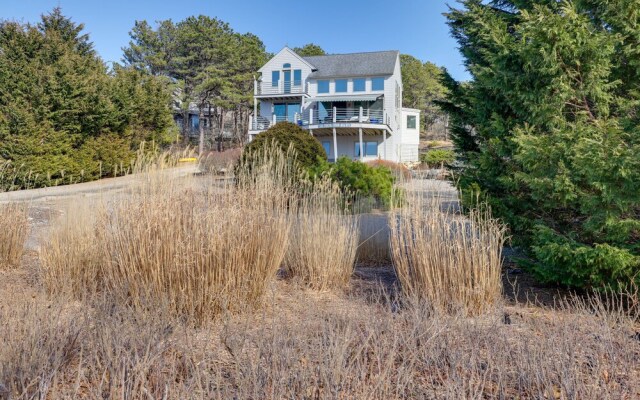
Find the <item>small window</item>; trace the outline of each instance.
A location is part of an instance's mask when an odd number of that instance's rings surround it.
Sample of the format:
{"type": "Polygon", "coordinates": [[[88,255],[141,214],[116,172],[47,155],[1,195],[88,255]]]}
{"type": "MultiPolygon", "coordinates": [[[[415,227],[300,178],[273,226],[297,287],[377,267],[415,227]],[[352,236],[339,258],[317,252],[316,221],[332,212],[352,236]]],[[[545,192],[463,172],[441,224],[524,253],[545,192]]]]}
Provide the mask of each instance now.
{"type": "MultiPolygon", "coordinates": [[[[363,142],[364,154],[364,156],[371,156],[375,157],[378,156],[378,142],[372,141],[368,141],[370,142],[363,142]]],[[[355,142],[355,152],[354,150],[355,157],[360,157],[360,142],[355,142]]]]}
{"type": "Polygon", "coordinates": [[[354,79],[353,82],[353,91],[356,92],[364,92],[366,89],[366,79],[362,78],[363,79],[354,79]]]}
{"type": "Polygon", "coordinates": [[[407,129],[416,129],[416,116],[413,116],[409,115],[411,116],[407,116],[407,129]]]}
{"type": "Polygon", "coordinates": [[[318,81],[318,93],[329,93],[329,81],[327,80],[322,80],[318,81]]]}
{"type": "Polygon", "coordinates": [[[272,87],[277,87],[279,86],[280,72],[278,71],[272,71],[272,87]]]}
{"type": "Polygon", "coordinates": [[[375,91],[380,91],[384,90],[384,78],[372,78],[372,90],[375,91]]]}
{"type": "Polygon", "coordinates": [[[293,71],[294,81],[294,86],[301,86],[302,82],[301,77],[301,70],[295,70],[293,71]]]}
{"type": "Polygon", "coordinates": [[[347,92],[347,82],[349,82],[345,79],[338,79],[340,80],[335,80],[335,92],[338,93],[342,93],[347,92]]]}
{"type": "Polygon", "coordinates": [[[331,148],[331,143],[328,141],[323,141],[322,144],[323,147],[327,156],[329,156],[331,148]]]}
{"type": "Polygon", "coordinates": [[[284,65],[283,63],[283,68],[291,68],[291,64],[289,63],[285,63],[284,65]]]}

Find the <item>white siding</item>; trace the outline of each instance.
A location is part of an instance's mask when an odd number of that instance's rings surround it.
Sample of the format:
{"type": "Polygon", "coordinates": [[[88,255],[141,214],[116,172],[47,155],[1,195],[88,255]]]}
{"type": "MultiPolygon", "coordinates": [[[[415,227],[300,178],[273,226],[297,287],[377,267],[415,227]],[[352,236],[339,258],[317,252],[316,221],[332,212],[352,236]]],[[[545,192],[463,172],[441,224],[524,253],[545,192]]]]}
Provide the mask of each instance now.
{"type": "MultiPolygon", "coordinates": [[[[298,56],[291,50],[289,48],[285,47],[262,67],[260,71],[262,74],[262,82],[271,82],[272,78],[272,71],[281,71],[283,70],[283,65],[287,63],[291,64],[291,70],[295,70],[297,69],[301,70],[301,77],[303,86],[306,84],[308,76],[310,75],[311,71],[309,64],[298,56]]],[[[279,79],[283,79],[282,72],[279,79]]]]}

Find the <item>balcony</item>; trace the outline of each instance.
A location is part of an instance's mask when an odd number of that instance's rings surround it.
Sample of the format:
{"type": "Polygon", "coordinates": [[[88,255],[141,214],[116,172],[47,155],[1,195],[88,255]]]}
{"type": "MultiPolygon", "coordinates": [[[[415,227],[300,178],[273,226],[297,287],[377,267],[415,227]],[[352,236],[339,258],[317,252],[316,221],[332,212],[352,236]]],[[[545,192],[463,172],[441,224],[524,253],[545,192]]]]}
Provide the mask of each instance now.
{"type": "Polygon", "coordinates": [[[321,127],[339,125],[366,124],[380,125],[389,124],[385,119],[384,110],[378,110],[358,108],[338,108],[334,107],[332,110],[320,111],[310,109],[301,116],[298,120],[298,124],[302,126],[317,126],[321,127]]]}
{"type": "Polygon", "coordinates": [[[319,112],[313,109],[310,109],[300,114],[297,113],[292,116],[279,116],[273,115],[270,119],[259,116],[255,118],[252,117],[250,123],[251,131],[263,131],[279,122],[286,121],[296,123],[300,126],[306,129],[345,128],[361,128],[359,127],[384,129],[389,123],[389,117],[385,114],[383,110],[378,110],[358,108],[334,108],[326,111],[319,112]]]}
{"type": "Polygon", "coordinates": [[[307,85],[301,82],[280,80],[276,82],[266,82],[258,81],[255,85],[255,95],[264,97],[273,96],[300,95],[307,93],[307,85]]]}

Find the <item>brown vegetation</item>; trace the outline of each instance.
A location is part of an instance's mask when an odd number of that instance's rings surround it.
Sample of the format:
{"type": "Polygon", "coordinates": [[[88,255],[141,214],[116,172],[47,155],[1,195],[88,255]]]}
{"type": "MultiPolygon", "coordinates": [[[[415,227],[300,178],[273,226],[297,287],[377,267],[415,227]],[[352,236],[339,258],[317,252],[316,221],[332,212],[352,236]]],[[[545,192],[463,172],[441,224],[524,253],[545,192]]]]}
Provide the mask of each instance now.
{"type": "Polygon", "coordinates": [[[25,204],[17,204],[13,203],[5,204],[0,204],[0,269],[12,267],[16,266],[20,260],[22,256],[29,228],[28,221],[28,206],[25,204]]]}
{"type": "Polygon", "coordinates": [[[322,179],[317,182],[308,184],[304,189],[303,195],[296,199],[289,211],[292,222],[292,227],[284,263],[287,273],[301,280],[305,285],[320,290],[345,287],[353,273],[358,242],[358,227],[356,218],[347,211],[344,205],[344,198],[339,186],[327,179],[322,179]]]}
{"type": "Polygon", "coordinates": [[[407,297],[425,299],[438,310],[448,312],[462,310],[468,313],[476,313],[496,302],[501,296],[501,276],[502,264],[501,255],[505,240],[505,228],[497,221],[492,219],[489,212],[477,210],[471,212],[467,219],[442,210],[436,197],[425,196],[418,192],[410,191],[405,204],[391,219],[391,232],[390,237],[393,263],[403,291],[407,297]]]}
{"type": "Polygon", "coordinates": [[[240,170],[236,185],[204,176],[177,182],[148,170],[143,185],[94,201],[73,202],[49,232],[50,242],[43,248],[38,276],[32,281],[17,270],[1,272],[14,275],[0,281],[0,381],[16,399],[45,398],[80,398],[347,399],[480,398],[565,399],[636,398],[640,395],[639,295],[559,299],[554,310],[530,304],[506,304],[500,297],[500,247],[504,239],[502,226],[480,211],[469,220],[441,209],[442,204],[409,189],[403,209],[356,220],[340,207],[340,192],[326,182],[297,184],[282,154],[271,154],[267,163],[240,170]],[[393,258],[402,290],[372,280],[352,279],[358,225],[361,229],[357,259],[393,258]],[[296,280],[279,279],[277,271],[281,263],[296,280]]]}

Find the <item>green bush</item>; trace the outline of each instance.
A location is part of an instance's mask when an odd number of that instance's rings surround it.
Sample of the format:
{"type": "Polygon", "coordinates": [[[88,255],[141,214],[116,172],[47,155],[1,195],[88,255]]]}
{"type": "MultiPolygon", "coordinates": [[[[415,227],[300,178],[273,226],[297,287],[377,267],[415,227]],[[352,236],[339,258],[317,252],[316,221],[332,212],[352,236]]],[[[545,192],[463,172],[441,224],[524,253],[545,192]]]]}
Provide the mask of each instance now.
{"type": "Polygon", "coordinates": [[[242,163],[246,165],[249,158],[259,154],[261,150],[273,143],[284,152],[287,152],[290,146],[293,146],[300,168],[307,170],[319,166],[322,160],[326,160],[327,156],[321,144],[306,131],[301,128],[297,125],[289,122],[280,122],[263,132],[257,135],[254,140],[245,147],[242,158],[242,163]]]}
{"type": "Polygon", "coordinates": [[[364,200],[371,199],[385,207],[390,207],[393,198],[399,193],[394,193],[394,177],[390,169],[384,166],[371,166],[357,161],[353,161],[345,157],[340,157],[337,162],[331,164],[326,161],[322,160],[318,166],[310,170],[312,176],[317,176],[325,174],[338,183],[343,191],[352,193],[354,198],[358,198],[364,200]]]}
{"type": "Polygon", "coordinates": [[[640,280],[640,93],[637,86],[640,80],[639,23],[620,2],[595,1],[563,2],[542,0],[522,1],[509,0],[488,2],[465,0],[462,8],[447,13],[452,33],[460,45],[471,80],[458,83],[445,73],[445,82],[449,92],[448,101],[441,103],[450,116],[450,134],[462,163],[457,170],[456,181],[462,192],[475,192],[491,206],[493,214],[509,225],[514,244],[525,249],[533,259],[529,265],[541,280],[576,287],[597,289],[640,280]]]}
{"type": "Polygon", "coordinates": [[[430,167],[438,167],[447,166],[451,164],[455,161],[455,155],[454,151],[450,150],[438,149],[430,150],[420,156],[420,161],[430,167]]]}

